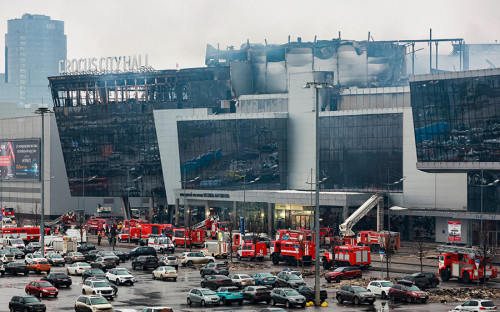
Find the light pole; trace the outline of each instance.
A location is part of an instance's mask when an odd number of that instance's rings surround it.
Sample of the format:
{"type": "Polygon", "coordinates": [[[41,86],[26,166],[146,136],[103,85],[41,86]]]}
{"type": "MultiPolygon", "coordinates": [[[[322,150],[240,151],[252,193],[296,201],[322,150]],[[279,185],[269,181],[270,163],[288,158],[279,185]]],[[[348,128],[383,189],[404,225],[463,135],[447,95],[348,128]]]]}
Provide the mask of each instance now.
{"type": "Polygon", "coordinates": [[[496,186],[500,180],[500,179],[496,179],[496,180],[490,183],[486,184],[484,184],[484,170],[481,170],[480,184],[476,184],[472,183],[473,187],[474,186],[480,187],[480,211],[481,215],[480,224],[480,236],[482,241],[483,231],[483,203],[484,199],[483,190],[486,187],[496,186]]]}
{"type": "MultiPolygon", "coordinates": [[[[396,181],[390,183],[386,183],[386,184],[388,188],[387,194],[388,206],[388,242],[385,247],[387,252],[386,254],[387,268],[387,278],[389,278],[389,266],[392,266],[392,253],[392,241],[392,237],[390,223],[390,217],[391,219],[390,211],[393,210],[405,210],[403,209],[392,209],[390,206],[390,187],[402,183],[406,178],[406,176],[403,176],[402,178],[396,181]]],[[[388,177],[389,179],[389,175],[388,173],[388,177]]]]}
{"type": "MultiPolygon", "coordinates": [[[[181,189],[183,190],[184,196],[184,216],[185,214],[184,225],[185,229],[184,234],[184,251],[188,250],[187,249],[187,233],[190,221],[190,212],[188,208],[187,210],[187,203],[186,196],[187,183],[192,183],[200,179],[200,176],[198,176],[193,179],[189,180],[185,180],[186,178],[186,169],[184,169],[184,180],[180,181],[181,183],[181,189]],[[183,187],[182,183],[183,184],[185,185],[183,187]],[[185,219],[188,218],[188,220],[185,219]]],[[[191,235],[191,233],[188,234],[191,235]]]]}
{"type": "Polygon", "coordinates": [[[44,221],[45,207],[45,203],[44,199],[45,199],[44,187],[45,181],[44,176],[45,168],[44,141],[44,136],[45,130],[44,123],[44,119],[45,114],[50,114],[52,111],[47,107],[40,107],[34,112],[41,115],[41,129],[42,127],[41,136],[41,147],[40,145],[41,153],[40,170],[41,174],[40,177],[42,182],[41,185],[41,220],[40,227],[41,243],[40,241],[41,247],[41,254],[44,255],[45,230],[44,221]]]}
{"type": "Polygon", "coordinates": [[[320,164],[319,157],[320,148],[319,143],[319,113],[320,109],[319,100],[319,90],[325,88],[332,88],[332,86],[325,82],[307,82],[303,88],[315,88],[315,131],[316,135],[315,142],[315,161],[316,173],[315,178],[316,182],[315,205],[316,203],[315,212],[315,305],[318,306],[321,304],[320,299],[320,273],[319,256],[320,258],[319,249],[320,242],[319,235],[319,229],[320,225],[319,214],[319,184],[320,186],[319,177],[319,162],[320,164]]]}

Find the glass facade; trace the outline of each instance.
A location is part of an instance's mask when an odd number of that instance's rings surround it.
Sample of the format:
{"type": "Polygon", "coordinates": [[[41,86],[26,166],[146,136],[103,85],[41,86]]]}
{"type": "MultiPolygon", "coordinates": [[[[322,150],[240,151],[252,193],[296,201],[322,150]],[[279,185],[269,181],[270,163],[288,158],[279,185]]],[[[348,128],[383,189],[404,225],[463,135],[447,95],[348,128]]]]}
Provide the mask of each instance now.
{"type": "Polygon", "coordinates": [[[496,180],[500,178],[500,173],[497,171],[488,171],[484,170],[483,172],[479,171],[474,171],[468,172],[467,178],[468,184],[467,183],[468,191],[468,210],[472,212],[495,213],[500,213],[500,185],[492,183],[496,180]],[[481,188],[483,189],[482,196],[482,209],[481,206],[481,188]]]}
{"type": "Polygon", "coordinates": [[[287,189],[287,118],[260,118],[258,119],[226,119],[178,121],[178,133],[181,173],[183,181],[183,188],[218,189],[234,190],[239,189],[287,189]]]}
{"type": "MultiPolygon", "coordinates": [[[[387,190],[387,183],[400,179],[403,175],[402,165],[403,161],[403,152],[402,148],[403,138],[402,128],[403,124],[402,113],[392,114],[375,114],[344,116],[328,116],[320,117],[320,165],[321,175],[328,178],[322,183],[322,189],[331,190],[379,192],[387,190]]],[[[402,191],[402,183],[390,187],[390,191],[402,191]]]]}
{"type": "Polygon", "coordinates": [[[492,76],[420,81],[410,83],[417,153],[418,162],[500,162],[500,75],[492,76]]]}
{"type": "Polygon", "coordinates": [[[70,188],[72,196],[148,197],[152,196],[165,197],[165,192],[160,157],[153,114],[153,110],[200,107],[215,108],[220,107],[220,100],[226,100],[230,90],[228,80],[228,69],[219,68],[215,69],[197,69],[148,73],[127,73],[115,75],[100,75],[64,76],[50,78],[56,119],[70,188]]]}

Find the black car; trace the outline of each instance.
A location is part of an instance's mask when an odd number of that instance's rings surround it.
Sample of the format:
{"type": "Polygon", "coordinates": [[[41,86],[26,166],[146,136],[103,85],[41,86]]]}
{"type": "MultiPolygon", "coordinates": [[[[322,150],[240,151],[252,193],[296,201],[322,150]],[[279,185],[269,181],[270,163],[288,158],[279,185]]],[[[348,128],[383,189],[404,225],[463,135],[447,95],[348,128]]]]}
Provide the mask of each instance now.
{"type": "Polygon", "coordinates": [[[210,275],[201,281],[201,287],[204,288],[208,288],[212,290],[214,290],[220,287],[231,286],[233,286],[232,280],[228,277],[224,275],[210,275]]]}
{"type": "Polygon", "coordinates": [[[86,263],[87,262],[91,262],[93,261],[97,258],[97,254],[99,251],[97,250],[92,250],[84,254],[85,258],[86,263]]]}
{"type": "Polygon", "coordinates": [[[431,287],[430,283],[426,277],[406,276],[401,279],[397,281],[397,283],[403,285],[407,286],[411,286],[414,285],[423,290],[424,290],[431,287]]]}
{"type": "MultiPolygon", "coordinates": [[[[307,299],[305,300],[307,301],[314,301],[315,299],[315,287],[313,286],[301,286],[296,290],[307,299]]],[[[323,302],[327,299],[327,291],[325,290],[320,290],[320,301],[323,302]]]]}
{"type": "Polygon", "coordinates": [[[25,253],[23,251],[16,247],[7,247],[6,249],[12,254],[14,255],[16,259],[23,259],[25,255],[25,253]]]}
{"type": "Polygon", "coordinates": [[[122,251],[113,251],[114,254],[119,258],[121,262],[124,262],[129,259],[129,257],[128,253],[126,253],[122,251]]]}
{"type": "Polygon", "coordinates": [[[147,268],[153,269],[157,269],[155,268],[159,267],[159,262],[157,257],[155,256],[140,256],[133,260],[132,263],[132,269],[135,269],[140,268],[144,270],[149,269],[147,268]]]}
{"type": "Polygon", "coordinates": [[[419,278],[424,278],[428,280],[430,287],[436,288],[440,283],[440,280],[437,274],[426,272],[422,272],[424,273],[415,273],[411,275],[412,277],[419,278]]]}
{"type": "Polygon", "coordinates": [[[132,260],[140,256],[148,256],[146,255],[155,256],[156,258],[157,254],[156,251],[153,247],[145,246],[141,246],[133,249],[129,252],[129,259],[133,259],[132,260]]]}
{"type": "Polygon", "coordinates": [[[227,264],[225,263],[216,263],[212,262],[205,265],[205,267],[200,268],[200,274],[202,278],[206,275],[226,275],[226,277],[229,273],[229,269],[227,264]]]}
{"type": "Polygon", "coordinates": [[[244,300],[248,300],[249,301],[253,304],[259,302],[265,302],[268,304],[270,303],[271,295],[271,290],[264,286],[248,286],[243,289],[241,293],[242,293],[244,300]]]}
{"type": "Polygon", "coordinates": [[[45,304],[41,303],[36,297],[32,296],[14,296],[10,299],[9,304],[9,310],[13,312],[16,311],[30,311],[45,312],[46,308],[45,304]]]}
{"type": "Polygon", "coordinates": [[[294,274],[278,274],[275,281],[275,287],[283,287],[288,288],[286,287],[293,288],[297,288],[301,286],[305,286],[306,284],[302,278],[294,274]]]}
{"type": "Polygon", "coordinates": [[[104,279],[106,278],[105,272],[103,270],[95,268],[91,268],[93,269],[88,269],[83,272],[82,275],[82,280],[84,281],[88,278],[92,277],[96,277],[104,279]]]}
{"type": "Polygon", "coordinates": [[[115,255],[113,251],[99,251],[97,254],[97,258],[104,257],[111,259],[112,258],[116,265],[119,265],[120,261],[120,259],[119,257],[115,255]]]}
{"type": "Polygon", "coordinates": [[[82,243],[77,247],[77,251],[80,252],[87,252],[96,249],[95,244],[91,243],[82,243]]]}
{"type": "Polygon", "coordinates": [[[92,262],[90,264],[92,268],[98,268],[104,270],[112,269],[116,267],[116,256],[111,257],[107,256],[103,256],[97,258],[92,262]]]}
{"type": "Polygon", "coordinates": [[[58,288],[62,286],[68,287],[72,285],[72,281],[71,277],[63,273],[52,273],[40,279],[42,280],[50,282],[54,287],[58,288]]]}
{"type": "Polygon", "coordinates": [[[2,275],[6,273],[15,275],[19,273],[23,273],[24,275],[28,275],[29,271],[29,270],[27,266],[24,262],[11,262],[4,265],[5,272],[4,270],[2,273],[2,275]]]}
{"type": "Polygon", "coordinates": [[[372,293],[365,288],[360,286],[350,285],[345,285],[340,287],[336,294],[336,298],[339,303],[343,303],[344,301],[348,301],[352,302],[357,305],[364,303],[373,304],[376,299],[375,294],[372,293]]]}

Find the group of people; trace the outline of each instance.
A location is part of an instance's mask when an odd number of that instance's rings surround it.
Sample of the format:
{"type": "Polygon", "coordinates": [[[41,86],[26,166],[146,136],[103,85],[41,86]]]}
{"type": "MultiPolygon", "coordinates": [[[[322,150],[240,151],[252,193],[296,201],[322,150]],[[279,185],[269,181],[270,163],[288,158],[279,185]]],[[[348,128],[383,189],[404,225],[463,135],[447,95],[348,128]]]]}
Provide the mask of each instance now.
{"type": "Polygon", "coordinates": [[[97,235],[98,245],[99,246],[100,246],[102,238],[107,237],[108,239],[108,245],[116,245],[117,237],[117,228],[114,226],[110,226],[105,229],[104,228],[98,231],[97,235]]]}

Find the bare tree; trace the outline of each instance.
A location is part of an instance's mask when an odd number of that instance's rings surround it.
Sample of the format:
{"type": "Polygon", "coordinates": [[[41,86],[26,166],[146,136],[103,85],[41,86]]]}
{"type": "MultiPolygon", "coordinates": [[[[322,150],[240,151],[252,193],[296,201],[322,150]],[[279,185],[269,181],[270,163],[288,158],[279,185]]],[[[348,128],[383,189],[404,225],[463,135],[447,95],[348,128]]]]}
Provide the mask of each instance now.
{"type": "Polygon", "coordinates": [[[232,251],[233,239],[232,234],[233,224],[231,221],[228,225],[229,237],[229,245],[230,261],[232,264],[233,260],[233,249],[232,251]]]}
{"type": "Polygon", "coordinates": [[[389,278],[389,264],[391,261],[392,256],[393,256],[396,251],[397,246],[392,241],[390,235],[390,233],[386,233],[388,234],[383,236],[380,239],[380,250],[384,252],[385,253],[386,261],[386,274],[388,280],[389,278]]]}
{"type": "Polygon", "coordinates": [[[427,257],[429,250],[427,246],[425,244],[423,239],[419,237],[416,241],[412,242],[411,246],[412,248],[412,254],[418,258],[420,263],[420,270],[422,274],[423,272],[423,259],[427,257]]]}
{"type": "MultiPolygon", "coordinates": [[[[485,228],[480,234],[480,243],[479,247],[481,254],[479,266],[480,269],[486,269],[491,263],[495,259],[497,249],[493,241],[489,238],[489,233],[485,228]]],[[[483,270],[483,279],[482,277],[483,286],[485,286],[488,279],[486,275],[486,270],[483,270]]]]}

